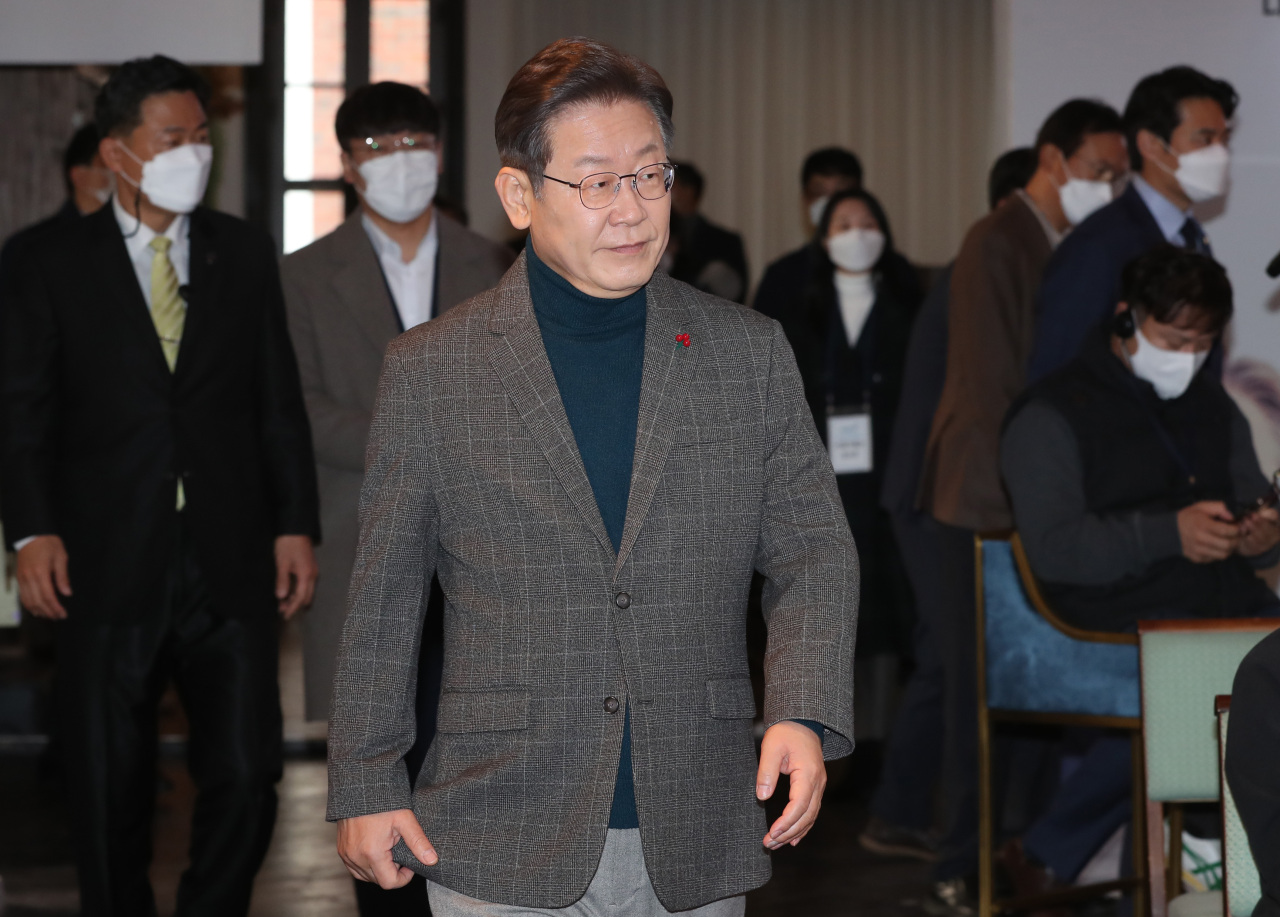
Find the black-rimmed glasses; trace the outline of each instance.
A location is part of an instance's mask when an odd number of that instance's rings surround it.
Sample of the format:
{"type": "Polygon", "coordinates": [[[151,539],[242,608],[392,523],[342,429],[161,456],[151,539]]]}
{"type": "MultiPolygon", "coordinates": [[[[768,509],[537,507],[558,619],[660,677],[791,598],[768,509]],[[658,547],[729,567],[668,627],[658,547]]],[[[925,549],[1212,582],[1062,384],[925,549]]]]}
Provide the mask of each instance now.
{"type": "Polygon", "coordinates": [[[544,173],[542,177],[578,190],[582,204],[588,209],[596,210],[608,207],[616,198],[624,179],[630,179],[633,190],[644,200],[657,200],[668,194],[673,184],[676,166],[670,163],[664,162],[644,166],[635,173],[623,175],[610,172],[592,173],[576,183],[555,178],[544,173]]]}

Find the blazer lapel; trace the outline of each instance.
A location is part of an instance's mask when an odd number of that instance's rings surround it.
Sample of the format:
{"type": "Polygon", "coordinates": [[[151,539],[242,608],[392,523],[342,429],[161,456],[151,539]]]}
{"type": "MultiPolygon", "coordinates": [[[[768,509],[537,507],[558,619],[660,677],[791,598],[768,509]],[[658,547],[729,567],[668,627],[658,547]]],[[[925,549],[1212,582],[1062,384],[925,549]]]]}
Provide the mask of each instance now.
{"type": "Polygon", "coordinates": [[[141,290],[112,206],[108,205],[84,220],[90,221],[94,248],[95,275],[103,281],[99,287],[119,313],[123,324],[137,340],[149,366],[167,380],[170,374],[145,298],[141,290]]]}
{"type": "Polygon", "coordinates": [[[202,343],[208,340],[211,331],[210,322],[215,319],[216,311],[211,304],[218,302],[225,270],[224,259],[212,227],[205,218],[204,210],[198,208],[191,215],[189,228],[190,248],[188,294],[186,301],[187,312],[174,375],[187,372],[197,356],[202,343]]]}
{"type": "Polygon", "coordinates": [[[537,445],[545,455],[558,480],[585,523],[611,558],[613,550],[571,429],[533,310],[529,292],[525,256],[523,252],[501,282],[489,330],[500,336],[489,354],[489,361],[537,445]]]}
{"type": "Polygon", "coordinates": [[[697,368],[698,329],[692,327],[692,314],[682,301],[682,294],[667,275],[655,272],[647,288],[645,344],[635,451],[627,513],[615,568],[615,575],[626,561],[642,528],[658,486],[678,425],[675,420],[682,416],[681,406],[697,368]],[[691,334],[691,343],[686,347],[676,339],[682,334],[691,334]]]}
{"type": "Polygon", "coordinates": [[[366,336],[380,354],[385,351],[387,344],[401,333],[394,311],[395,307],[388,292],[386,282],[371,242],[364,230],[359,209],[350,215],[333,235],[333,248],[342,253],[344,260],[337,268],[332,280],[332,285],[340,300],[349,311],[366,336]]]}

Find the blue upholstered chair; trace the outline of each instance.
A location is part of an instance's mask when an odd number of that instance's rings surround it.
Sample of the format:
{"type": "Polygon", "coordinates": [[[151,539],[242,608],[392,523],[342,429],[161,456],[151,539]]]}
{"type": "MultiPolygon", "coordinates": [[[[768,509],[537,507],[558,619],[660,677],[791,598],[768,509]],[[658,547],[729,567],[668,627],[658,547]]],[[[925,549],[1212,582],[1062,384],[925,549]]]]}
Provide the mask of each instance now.
{"type": "Polygon", "coordinates": [[[991,917],[996,911],[1046,908],[1120,889],[1133,889],[1135,914],[1146,914],[1145,875],[1054,892],[1033,898],[996,900],[994,894],[994,851],[996,827],[992,781],[992,733],[1002,722],[1082,726],[1129,730],[1133,737],[1134,783],[1134,861],[1136,870],[1144,873],[1145,856],[1143,823],[1145,795],[1142,783],[1142,739],[1138,648],[1136,635],[1084,631],[1064,623],[1048,607],[1038,589],[1017,534],[1007,538],[976,538],[980,785],[980,862],[979,917],[991,917]]]}

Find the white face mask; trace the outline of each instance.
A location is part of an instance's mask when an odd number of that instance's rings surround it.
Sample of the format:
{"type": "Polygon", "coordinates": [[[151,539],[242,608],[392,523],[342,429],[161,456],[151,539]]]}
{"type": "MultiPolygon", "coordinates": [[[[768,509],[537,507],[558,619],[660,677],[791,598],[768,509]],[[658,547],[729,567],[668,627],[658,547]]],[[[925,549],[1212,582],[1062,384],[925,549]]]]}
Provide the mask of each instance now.
{"type": "Polygon", "coordinates": [[[1090,215],[1113,199],[1112,183],[1106,181],[1081,179],[1070,175],[1068,170],[1068,181],[1058,189],[1063,212],[1067,220],[1074,226],[1080,224],[1090,215]]]}
{"type": "Polygon", "coordinates": [[[363,194],[364,202],[374,211],[386,219],[396,223],[408,223],[419,217],[434,200],[438,184],[438,160],[435,152],[430,150],[402,150],[370,159],[359,166],[358,170],[366,184],[363,194]]]}
{"type": "Polygon", "coordinates": [[[198,206],[206,191],[211,170],[213,154],[212,146],[206,143],[189,143],[163,152],[144,162],[124,144],[119,145],[129,156],[142,165],[141,183],[134,183],[125,173],[119,173],[127,181],[140,189],[155,207],[174,213],[187,214],[198,206]]]}
{"type": "Polygon", "coordinates": [[[855,228],[837,234],[826,239],[826,248],[830,258],[841,269],[857,273],[870,270],[879,259],[885,247],[885,236],[880,230],[855,228]]]}
{"type": "Polygon", "coordinates": [[[1195,375],[1208,358],[1209,351],[1189,352],[1165,350],[1154,345],[1138,328],[1135,334],[1138,350],[1129,358],[1135,376],[1152,384],[1158,396],[1164,400],[1175,399],[1185,392],[1195,375]]]}
{"type": "Polygon", "coordinates": [[[811,225],[816,228],[819,224],[824,210],[829,200],[829,196],[823,196],[814,201],[809,205],[808,214],[811,225]]]}
{"type": "Polygon", "coordinates": [[[1197,203],[1208,201],[1224,196],[1227,192],[1229,177],[1230,153],[1226,147],[1220,144],[1213,145],[1178,155],[1178,166],[1174,176],[1188,198],[1197,203]]]}
{"type": "Polygon", "coordinates": [[[115,192],[116,188],[115,174],[107,169],[107,181],[105,185],[99,188],[93,189],[92,194],[100,205],[105,205],[111,198],[115,192]]]}

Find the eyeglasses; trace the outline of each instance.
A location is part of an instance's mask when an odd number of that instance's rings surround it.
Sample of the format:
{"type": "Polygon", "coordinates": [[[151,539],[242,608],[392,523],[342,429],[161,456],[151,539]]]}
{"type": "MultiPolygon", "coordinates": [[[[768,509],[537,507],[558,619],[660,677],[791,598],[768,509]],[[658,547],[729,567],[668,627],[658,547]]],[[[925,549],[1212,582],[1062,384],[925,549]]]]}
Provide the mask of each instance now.
{"type": "Polygon", "coordinates": [[[543,178],[577,189],[584,208],[595,210],[602,209],[611,205],[618,194],[624,179],[629,179],[633,190],[644,200],[658,200],[670,192],[674,179],[676,166],[665,162],[648,165],[631,174],[621,175],[611,172],[592,173],[576,184],[543,174],[543,178]]]}
{"type": "Polygon", "coordinates": [[[364,143],[367,150],[378,153],[389,152],[405,149],[410,150],[421,148],[429,149],[432,145],[430,141],[421,141],[409,136],[405,136],[393,141],[381,142],[371,137],[364,138],[364,143]]]}

